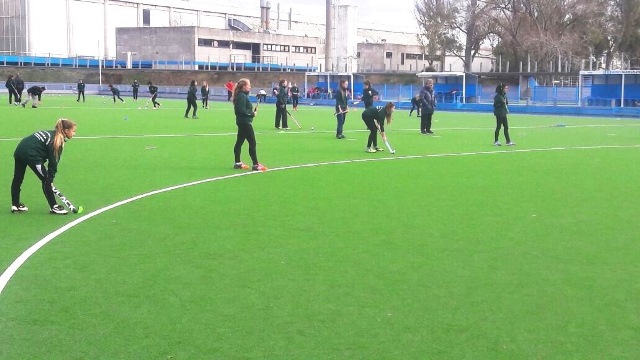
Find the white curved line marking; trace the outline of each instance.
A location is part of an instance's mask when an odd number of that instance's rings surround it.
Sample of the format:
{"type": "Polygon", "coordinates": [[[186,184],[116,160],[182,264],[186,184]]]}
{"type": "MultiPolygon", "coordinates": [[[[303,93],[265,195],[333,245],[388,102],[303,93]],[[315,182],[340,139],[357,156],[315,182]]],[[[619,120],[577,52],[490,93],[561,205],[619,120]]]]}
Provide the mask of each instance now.
{"type": "MultiPolygon", "coordinates": [[[[91,218],[117,207],[154,195],[183,188],[214,181],[256,174],[260,172],[245,172],[211,178],[169,187],[149,192],[129,198],[107,206],[89,213],[63,226],[57,230],[51,233],[30,247],[14,260],[10,265],[0,276],[0,296],[7,284],[13,276],[27,260],[41,248],[61,234],[81,223],[91,218]]],[[[398,156],[379,158],[369,158],[350,160],[344,160],[316,163],[297,165],[285,166],[268,170],[269,172],[282,170],[311,167],[327,165],[389,160],[444,157],[457,156],[482,155],[519,152],[517,153],[532,152],[584,149],[636,148],[640,148],[640,145],[614,145],[592,146],[559,147],[549,148],[523,149],[498,150],[479,152],[468,152],[456,153],[398,156]]]]}

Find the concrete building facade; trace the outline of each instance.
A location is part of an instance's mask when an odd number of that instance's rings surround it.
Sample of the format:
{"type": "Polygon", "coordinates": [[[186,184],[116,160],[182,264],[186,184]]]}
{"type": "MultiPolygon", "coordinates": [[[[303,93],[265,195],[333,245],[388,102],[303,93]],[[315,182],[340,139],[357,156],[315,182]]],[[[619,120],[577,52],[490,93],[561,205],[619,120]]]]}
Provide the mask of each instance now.
{"type": "MultiPolygon", "coordinates": [[[[306,67],[319,71],[354,72],[420,72],[428,66],[417,43],[416,34],[399,32],[357,28],[357,7],[335,5],[329,64],[331,68],[325,66],[325,25],[292,18],[291,12],[282,27],[279,13],[276,21],[270,11],[270,2],[262,0],[259,7],[237,10],[243,14],[233,13],[206,1],[140,0],[0,0],[0,54],[99,58],[156,61],[194,61],[235,64],[262,63],[306,67]]],[[[434,63],[436,71],[462,71],[462,62],[454,56],[447,56],[444,61],[434,63]]],[[[477,57],[471,71],[489,71],[492,67],[491,53],[477,57]]]]}
{"type": "MultiPolygon", "coordinates": [[[[216,64],[230,64],[235,67],[250,63],[274,64],[313,69],[319,65],[319,56],[325,56],[321,38],[295,36],[267,33],[248,32],[197,27],[157,27],[137,28],[116,28],[116,49],[120,59],[124,59],[127,53],[135,53],[136,58],[159,62],[154,66],[163,67],[161,60],[180,60],[190,62],[203,62],[216,64]]],[[[197,69],[198,65],[193,64],[187,67],[191,69],[197,69]]]]}

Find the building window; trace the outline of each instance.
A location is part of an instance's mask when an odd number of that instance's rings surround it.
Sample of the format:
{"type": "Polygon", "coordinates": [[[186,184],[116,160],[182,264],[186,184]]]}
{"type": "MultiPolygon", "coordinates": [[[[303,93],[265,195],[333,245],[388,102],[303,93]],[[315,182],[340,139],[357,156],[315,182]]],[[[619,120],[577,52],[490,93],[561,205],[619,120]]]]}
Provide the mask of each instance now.
{"type": "Polygon", "coordinates": [[[392,52],[388,51],[386,53],[385,51],[385,56],[387,59],[391,59],[392,57],[392,52]]]}
{"type": "Polygon", "coordinates": [[[214,47],[214,42],[216,42],[212,39],[198,38],[198,46],[209,47],[214,47]]]}
{"type": "Polygon", "coordinates": [[[230,48],[231,44],[230,41],[220,41],[213,39],[202,38],[198,38],[198,46],[207,47],[214,47],[216,48],[221,47],[226,48],[230,48]]]}
{"type": "Polygon", "coordinates": [[[142,19],[143,25],[143,27],[150,27],[150,9],[143,9],[142,19]]]}
{"type": "MultiPolygon", "coordinates": [[[[289,52],[291,46],[287,45],[267,44],[263,44],[263,50],[265,51],[284,52],[289,52]]],[[[297,52],[296,49],[300,47],[293,47],[293,52],[297,52]]]]}
{"type": "MultiPolygon", "coordinates": [[[[316,52],[316,48],[314,47],[294,46],[291,47],[293,53],[306,53],[315,54],[316,52]]],[[[285,51],[288,51],[288,48],[290,47],[287,46],[285,51]]]]}

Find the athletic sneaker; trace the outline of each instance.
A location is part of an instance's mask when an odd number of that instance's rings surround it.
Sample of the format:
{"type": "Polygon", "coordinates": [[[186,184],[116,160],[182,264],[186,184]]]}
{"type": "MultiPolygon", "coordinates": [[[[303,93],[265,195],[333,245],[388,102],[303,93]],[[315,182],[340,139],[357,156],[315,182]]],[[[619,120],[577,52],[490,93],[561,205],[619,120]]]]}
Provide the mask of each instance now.
{"type": "Polygon", "coordinates": [[[241,162],[239,163],[235,163],[233,167],[235,169],[249,169],[249,166],[241,162]]]}
{"type": "Polygon", "coordinates": [[[38,107],[34,105],[33,104],[31,108],[36,108],[38,107]]]}
{"type": "Polygon", "coordinates": [[[337,137],[335,138],[339,139],[343,139],[346,137],[342,134],[339,134],[335,136],[337,137]]]}
{"type": "Polygon", "coordinates": [[[256,164],[252,166],[252,171],[266,171],[267,169],[266,167],[260,164],[256,164]]]}
{"type": "Polygon", "coordinates": [[[19,206],[12,205],[11,210],[12,213],[19,213],[28,211],[28,207],[21,203],[17,205],[19,206]]]}
{"type": "Polygon", "coordinates": [[[189,117],[188,116],[184,116],[185,119],[189,119],[189,117]]]}
{"type": "Polygon", "coordinates": [[[194,115],[193,117],[192,115],[192,119],[200,119],[198,117],[194,115]]]}
{"type": "Polygon", "coordinates": [[[384,151],[384,148],[378,147],[376,145],[375,150],[378,152],[384,151]]]}
{"type": "Polygon", "coordinates": [[[55,205],[51,208],[50,213],[52,214],[65,215],[69,212],[60,205],[55,205]]]}
{"type": "Polygon", "coordinates": [[[505,145],[510,146],[514,146],[517,144],[514,142],[510,142],[512,141],[509,142],[505,145]]]}
{"type": "Polygon", "coordinates": [[[493,145],[496,146],[501,146],[501,143],[499,141],[495,141],[493,145]]]}
{"type": "Polygon", "coordinates": [[[283,127],[282,130],[290,130],[290,128],[288,127],[283,127]]]}
{"type": "Polygon", "coordinates": [[[24,108],[26,108],[26,103],[21,103],[21,106],[24,108]]]}
{"type": "Polygon", "coordinates": [[[376,151],[376,149],[371,147],[367,147],[365,150],[365,152],[370,153],[375,153],[376,151]]]}

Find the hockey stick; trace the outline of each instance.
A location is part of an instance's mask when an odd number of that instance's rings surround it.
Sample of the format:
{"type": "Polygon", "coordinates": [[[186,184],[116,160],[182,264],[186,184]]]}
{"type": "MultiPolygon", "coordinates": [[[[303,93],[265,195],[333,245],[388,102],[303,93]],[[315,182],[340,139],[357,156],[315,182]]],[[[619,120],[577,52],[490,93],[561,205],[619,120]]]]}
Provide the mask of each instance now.
{"type": "Polygon", "coordinates": [[[349,111],[349,109],[343,110],[339,105],[338,109],[339,107],[339,112],[334,113],[334,116],[336,116],[340,114],[348,113],[349,111]]]}
{"type": "Polygon", "coordinates": [[[362,101],[360,100],[355,100],[357,101],[353,101],[352,104],[352,105],[356,105],[360,103],[362,101]]]}
{"type": "Polygon", "coordinates": [[[57,188],[52,184],[52,189],[55,195],[59,197],[62,202],[74,213],[82,213],[84,209],[82,205],[76,208],[57,188]]]}
{"type": "Polygon", "coordinates": [[[289,110],[285,108],[285,109],[287,113],[293,120],[296,124],[299,129],[303,128],[301,126],[295,118],[289,111],[289,110]]]}
{"type": "Polygon", "coordinates": [[[380,133],[385,145],[391,154],[394,154],[395,152],[395,151],[391,146],[388,141],[386,134],[382,132],[380,127],[378,121],[374,119],[375,124],[377,128],[380,133]]]}

